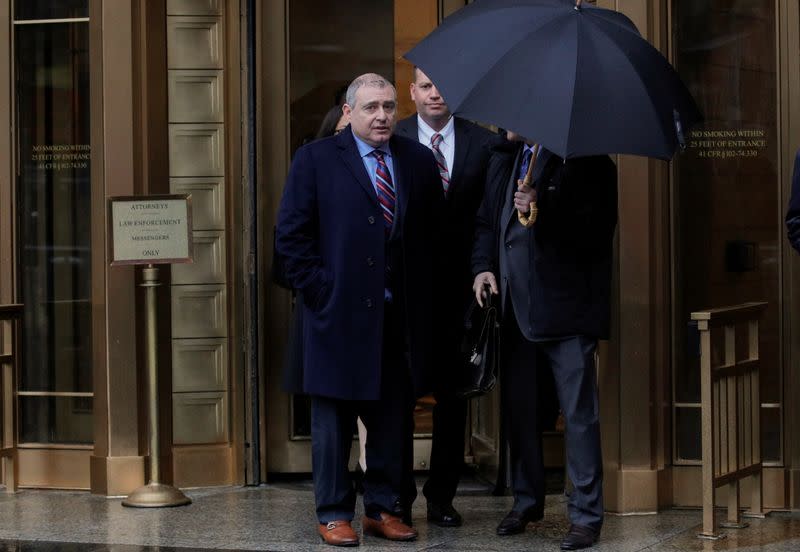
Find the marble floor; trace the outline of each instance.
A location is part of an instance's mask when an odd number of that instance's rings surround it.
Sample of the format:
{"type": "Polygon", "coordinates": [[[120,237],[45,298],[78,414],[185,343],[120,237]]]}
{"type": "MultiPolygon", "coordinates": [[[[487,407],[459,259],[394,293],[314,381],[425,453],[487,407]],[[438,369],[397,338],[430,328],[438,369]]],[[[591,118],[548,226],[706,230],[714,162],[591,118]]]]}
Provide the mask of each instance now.
{"type": "MultiPolygon", "coordinates": [[[[78,492],[48,491],[22,491],[15,495],[0,494],[0,551],[59,552],[83,551],[100,552],[257,550],[275,552],[303,552],[335,549],[321,544],[315,530],[311,487],[308,481],[279,483],[256,488],[215,488],[187,490],[194,503],[184,507],[160,509],[131,509],[122,507],[119,499],[111,499],[78,492]]],[[[525,534],[501,538],[494,535],[494,528],[511,504],[511,498],[491,496],[486,488],[477,483],[463,485],[454,503],[466,519],[463,527],[446,529],[426,523],[424,498],[415,504],[413,518],[420,535],[414,543],[392,543],[370,536],[363,537],[360,550],[375,552],[392,551],[504,552],[539,551],[558,551],[560,536],[566,529],[564,496],[556,494],[548,496],[544,521],[529,526],[525,534]]],[[[614,552],[664,552],[717,550],[787,552],[800,550],[800,513],[774,513],[763,520],[750,520],[749,528],[727,531],[727,538],[714,542],[698,540],[695,536],[701,520],[700,512],[695,510],[668,510],[652,516],[607,517],[601,540],[592,550],[614,552]]]]}

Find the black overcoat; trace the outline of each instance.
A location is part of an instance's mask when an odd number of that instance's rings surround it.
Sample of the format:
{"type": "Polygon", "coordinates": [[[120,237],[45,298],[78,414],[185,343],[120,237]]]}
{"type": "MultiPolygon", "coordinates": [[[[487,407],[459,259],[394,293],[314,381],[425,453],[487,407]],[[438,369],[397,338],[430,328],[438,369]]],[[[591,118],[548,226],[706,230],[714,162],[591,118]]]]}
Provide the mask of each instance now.
{"type": "MultiPolygon", "coordinates": [[[[362,161],[349,126],[337,136],[319,140],[301,147],[294,156],[279,209],[276,236],[276,250],[283,260],[287,279],[302,295],[303,382],[302,391],[309,394],[347,400],[375,400],[379,399],[384,310],[386,238],[376,194],[362,161]]],[[[393,135],[390,141],[399,208],[395,223],[402,225],[403,282],[397,296],[404,298],[410,369],[417,395],[431,391],[435,370],[432,342],[437,321],[432,305],[436,293],[440,232],[439,223],[444,198],[432,152],[415,141],[393,135]]]]}
{"type": "MultiPolygon", "coordinates": [[[[458,347],[462,338],[465,313],[472,299],[472,283],[471,258],[475,227],[475,216],[483,198],[486,181],[486,172],[493,142],[498,136],[475,124],[458,117],[453,117],[455,144],[453,165],[450,169],[450,183],[442,216],[443,246],[441,272],[436,276],[444,283],[435,301],[436,308],[441,310],[441,316],[444,323],[437,342],[441,349],[442,358],[446,360],[441,374],[447,379],[441,383],[447,387],[457,375],[450,372],[459,369],[458,347]]],[[[415,114],[397,123],[396,134],[418,141],[418,116],[415,114]]]]}

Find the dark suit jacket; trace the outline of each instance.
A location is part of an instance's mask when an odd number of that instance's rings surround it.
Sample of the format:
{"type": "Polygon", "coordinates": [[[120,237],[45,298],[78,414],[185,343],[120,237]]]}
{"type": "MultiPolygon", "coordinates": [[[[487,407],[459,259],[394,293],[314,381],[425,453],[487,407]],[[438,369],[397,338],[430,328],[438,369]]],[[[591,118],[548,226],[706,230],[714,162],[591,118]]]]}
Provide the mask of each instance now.
{"type": "MultiPolygon", "coordinates": [[[[611,271],[613,238],[617,221],[617,178],[615,165],[608,156],[583,157],[565,161],[552,153],[534,184],[537,193],[538,219],[530,230],[529,265],[530,323],[535,339],[548,339],[579,335],[607,339],[609,332],[611,271]]],[[[476,236],[472,258],[473,275],[490,270],[498,277],[498,249],[500,245],[502,211],[507,194],[514,193],[509,184],[521,144],[504,141],[494,147],[488,170],[486,193],[476,219],[476,236]]]]}
{"type": "MultiPolygon", "coordinates": [[[[455,147],[453,165],[450,169],[450,184],[445,203],[446,207],[442,214],[444,223],[443,228],[445,244],[443,250],[443,272],[436,278],[441,278],[446,284],[436,302],[437,306],[442,309],[446,321],[445,328],[452,331],[448,338],[438,340],[447,350],[442,354],[451,355],[457,354],[457,343],[461,337],[465,312],[472,298],[472,286],[471,257],[475,226],[475,215],[483,199],[491,142],[497,135],[481,127],[458,117],[454,117],[455,147]]],[[[397,123],[396,134],[418,141],[418,126],[417,113],[397,123]]]]}
{"type": "Polygon", "coordinates": [[[792,186],[788,209],[785,218],[788,239],[794,249],[800,252],[800,150],[797,151],[792,178],[792,186]]]}
{"type": "MultiPolygon", "coordinates": [[[[300,148],[295,155],[286,184],[278,215],[276,249],[284,261],[287,278],[292,286],[303,294],[303,391],[310,394],[348,400],[375,400],[379,398],[383,328],[386,254],[386,239],[380,209],[375,192],[349,127],[337,136],[316,141],[300,148]]],[[[394,136],[390,141],[399,209],[395,224],[402,224],[403,287],[397,297],[404,297],[410,365],[416,391],[420,395],[430,390],[434,367],[431,342],[436,322],[432,308],[438,252],[439,218],[444,200],[433,154],[417,142],[394,136]]]]}

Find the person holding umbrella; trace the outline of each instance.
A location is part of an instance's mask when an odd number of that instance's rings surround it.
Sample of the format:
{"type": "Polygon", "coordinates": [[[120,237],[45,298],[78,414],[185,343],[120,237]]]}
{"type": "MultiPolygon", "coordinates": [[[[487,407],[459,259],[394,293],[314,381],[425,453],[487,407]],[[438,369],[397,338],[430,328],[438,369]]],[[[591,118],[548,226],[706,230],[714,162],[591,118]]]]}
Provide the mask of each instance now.
{"type": "Polygon", "coordinates": [[[526,425],[536,418],[536,386],[540,372],[551,370],[566,423],[567,471],[575,486],[568,505],[572,528],[561,544],[567,551],[592,545],[602,526],[602,472],[593,356],[597,339],[608,336],[612,238],[616,224],[616,171],[607,154],[628,154],[669,160],[685,143],[685,133],[702,117],[688,89],[667,59],[642,36],[626,15],[578,0],[476,0],[449,17],[404,56],[433,79],[456,115],[515,130],[543,148],[523,148],[520,142],[499,146],[489,165],[485,198],[478,214],[473,263],[475,294],[482,298],[484,284],[500,295],[505,323],[501,355],[504,404],[512,448],[514,508],[496,529],[502,535],[522,532],[528,523],[542,516],[543,494],[539,427],[526,425]],[[520,168],[527,163],[532,185],[518,185],[520,168]]]}
{"type": "MultiPolygon", "coordinates": [[[[442,214],[448,247],[442,251],[444,272],[436,275],[437,279],[447,282],[436,299],[437,307],[443,312],[444,322],[437,341],[443,360],[434,394],[432,446],[429,477],[423,488],[427,503],[427,520],[443,527],[454,527],[462,525],[462,517],[452,504],[463,467],[467,413],[467,401],[456,396],[461,366],[459,346],[463,336],[464,314],[472,298],[472,276],[470,264],[475,214],[483,198],[490,143],[497,135],[473,123],[451,115],[447,104],[435,85],[423,71],[415,67],[410,91],[417,113],[398,122],[396,133],[420,142],[431,149],[438,164],[446,200],[445,210],[442,214]]],[[[407,461],[413,461],[413,442],[408,442],[407,461]]],[[[413,496],[417,490],[411,480],[408,492],[413,496]]]]}
{"type": "Polygon", "coordinates": [[[542,515],[541,447],[537,429],[524,426],[536,416],[535,397],[531,397],[540,370],[551,370],[566,423],[568,473],[575,486],[568,505],[572,526],[561,546],[568,551],[592,545],[602,526],[602,474],[593,355],[597,338],[608,336],[612,238],[616,224],[616,171],[607,154],[628,154],[668,160],[685,144],[685,134],[702,116],[688,89],[667,59],[642,36],[626,15],[578,0],[476,0],[449,17],[403,57],[423,69],[436,82],[455,114],[514,130],[544,147],[501,146],[489,163],[486,194],[478,216],[473,262],[475,294],[482,298],[484,284],[500,295],[504,308],[504,406],[509,418],[515,501],[512,511],[498,526],[498,534],[514,534],[542,515]],[[516,184],[525,177],[516,174],[528,156],[532,186],[516,184]]]}
{"type": "Polygon", "coordinates": [[[565,420],[567,471],[574,487],[567,504],[571,526],[561,545],[562,550],[576,550],[595,544],[603,524],[602,463],[595,364],[596,341],[609,336],[612,249],[617,217],[616,167],[607,155],[565,159],[509,131],[509,141],[495,147],[489,163],[485,196],[477,215],[472,264],[475,275],[473,289],[479,304],[486,302],[485,287],[500,295],[502,320],[501,351],[501,407],[509,436],[514,506],[497,527],[497,535],[505,536],[523,532],[527,524],[542,519],[545,495],[541,429],[537,415],[537,387],[550,371],[565,420]]]}

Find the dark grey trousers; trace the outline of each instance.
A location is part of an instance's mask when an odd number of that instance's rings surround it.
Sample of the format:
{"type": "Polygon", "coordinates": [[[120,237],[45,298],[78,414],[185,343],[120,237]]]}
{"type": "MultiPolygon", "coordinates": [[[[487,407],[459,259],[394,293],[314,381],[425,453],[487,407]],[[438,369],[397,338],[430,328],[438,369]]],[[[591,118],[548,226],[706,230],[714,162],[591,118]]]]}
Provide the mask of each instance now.
{"type": "Polygon", "coordinates": [[[602,463],[595,364],[594,357],[597,340],[579,336],[555,340],[532,342],[522,337],[513,314],[504,320],[502,341],[501,376],[503,412],[510,443],[514,510],[523,512],[543,509],[545,489],[541,430],[537,414],[538,393],[537,380],[545,378],[545,370],[551,372],[560,406],[566,422],[565,437],[568,476],[575,486],[568,503],[569,517],[572,523],[590,527],[599,532],[603,520],[602,463]]]}

